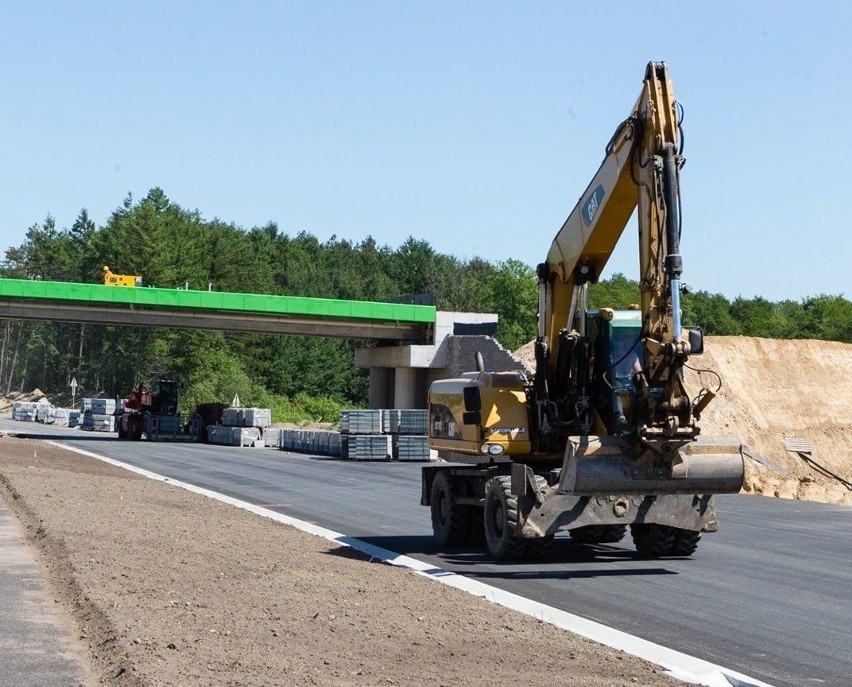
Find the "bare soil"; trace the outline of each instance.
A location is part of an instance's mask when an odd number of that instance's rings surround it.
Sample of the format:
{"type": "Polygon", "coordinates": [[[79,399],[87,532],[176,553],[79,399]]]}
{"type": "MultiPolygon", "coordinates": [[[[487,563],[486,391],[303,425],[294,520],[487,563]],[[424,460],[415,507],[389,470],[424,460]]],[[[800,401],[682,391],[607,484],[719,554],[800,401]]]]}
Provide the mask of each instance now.
{"type": "MultiPolygon", "coordinates": [[[[840,477],[852,482],[852,344],[811,340],[779,340],[743,337],[706,337],[705,354],[690,358],[692,368],[716,371],[721,381],[721,389],[702,415],[700,425],[704,435],[737,436],[751,455],[760,454],[782,470],[777,471],[756,460],[746,459],[745,492],[784,498],[852,505],[852,491],[837,480],[804,461],[800,456],[785,449],[785,438],[799,438],[811,440],[815,448],[811,457],[840,477]]],[[[712,373],[687,370],[685,380],[691,393],[698,393],[702,383],[714,391],[719,383],[712,373]]],[[[532,344],[527,344],[515,353],[532,371],[535,365],[532,344]]]]}
{"type": "Polygon", "coordinates": [[[87,650],[92,674],[90,684],[141,686],[399,685],[416,686],[552,684],[613,686],[678,684],[653,666],[535,620],[391,566],[371,562],[349,549],[228,506],[39,441],[0,436],[0,495],[18,515],[47,570],[53,596],[69,616],[87,650]]]}

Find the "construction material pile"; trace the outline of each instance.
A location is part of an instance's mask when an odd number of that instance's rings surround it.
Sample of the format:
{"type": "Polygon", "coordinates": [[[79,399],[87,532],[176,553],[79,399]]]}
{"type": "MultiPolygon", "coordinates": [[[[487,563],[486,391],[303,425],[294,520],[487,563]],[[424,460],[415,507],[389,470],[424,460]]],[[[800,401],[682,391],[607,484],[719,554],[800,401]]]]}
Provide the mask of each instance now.
{"type": "Polygon", "coordinates": [[[82,398],[81,402],[82,414],[81,429],[92,431],[115,432],[115,419],[116,403],[115,399],[97,398],[82,398]]]}
{"type": "Polygon", "coordinates": [[[81,411],[56,407],[49,403],[45,397],[38,402],[26,401],[14,401],[12,408],[12,419],[18,421],[39,422],[45,424],[74,427],[80,423],[81,411]]]}
{"type": "Polygon", "coordinates": [[[304,429],[281,429],[279,447],[284,450],[340,457],[344,459],[363,461],[427,461],[436,459],[435,452],[429,450],[427,437],[428,421],[428,411],[421,409],[359,409],[341,411],[340,431],[304,429]]]}
{"type": "Polygon", "coordinates": [[[246,447],[266,447],[265,430],[272,425],[271,410],[264,408],[232,408],[223,408],[221,425],[213,424],[207,426],[207,442],[213,444],[246,447]]]}

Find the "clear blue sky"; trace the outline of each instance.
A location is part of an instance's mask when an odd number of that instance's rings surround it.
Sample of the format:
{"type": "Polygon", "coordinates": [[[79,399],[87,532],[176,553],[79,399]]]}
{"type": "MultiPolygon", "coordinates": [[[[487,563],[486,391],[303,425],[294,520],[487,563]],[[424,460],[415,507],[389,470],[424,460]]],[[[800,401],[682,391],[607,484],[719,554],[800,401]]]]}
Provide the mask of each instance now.
{"type": "MultiPolygon", "coordinates": [[[[606,142],[635,101],[648,60],[666,60],[685,115],[683,280],[709,292],[777,300],[825,293],[852,296],[852,188],[850,176],[852,99],[852,2],[704,2],[664,4],[612,2],[216,2],[0,2],[0,31],[0,251],[23,242],[27,227],[52,214],[60,228],[69,227],[83,206],[100,225],[130,192],[137,199],[159,185],[175,203],[247,228],[273,221],[286,233],[309,232],[324,241],[334,235],[357,242],[368,236],[395,248],[409,236],[428,241],[438,252],[495,261],[517,258],[533,266],[544,258],[553,236],[599,166],[606,142]]],[[[636,277],[636,232],[626,234],[607,270],[636,277]]]]}

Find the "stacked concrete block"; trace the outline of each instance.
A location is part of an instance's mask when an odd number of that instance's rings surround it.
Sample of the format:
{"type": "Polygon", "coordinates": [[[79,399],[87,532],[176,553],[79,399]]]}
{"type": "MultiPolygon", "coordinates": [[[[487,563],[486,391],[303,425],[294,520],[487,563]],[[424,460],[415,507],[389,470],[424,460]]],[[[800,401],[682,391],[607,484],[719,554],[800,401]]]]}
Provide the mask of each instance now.
{"type": "Polygon", "coordinates": [[[109,415],[114,414],[116,407],[116,400],[111,398],[92,398],[90,399],[85,399],[89,401],[89,408],[93,413],[103,415],[109,415]]]}
{"type": "Polygon", "coordinates": [[[267,408],[224,408],[222,415],[222,424],[226,426],[239,427],[255,427],[263,429],[271,426],[272,423],[271,410],[267,408]]]}
{"type": "Polygon", "coordinates": [[[13,403],[12,419],[19,421],[36,421],[37,415],[37,407],[39,404],[32,402],[17,401],[13,403]]]}
{"type": "Polygon", "coordinates": [[[82,413],[79,423],[82,429],[90,431],[97,431],[110,432],[115,431],[115,419],[114,414],[116,407],[116,403],[115,399],[98,398],[84,398],[80,401],[82,413]]]}
{"type": "Polygon", "coordinates": [[[424,409],[390,409],[374,410],[350,410],[341,412],[341,457],[356,460],[378,460],[425,461],[438,459],[436,453],[429,450],[426,435],[428,431],[428,411],[424,409]]]}
{"type": "Polygon", "coordinates": [[[347,445],[347,456],[349,460],[366,461],[389,461],[392,457],[392,437],[388,435],[349,434],[347,445]]]}
{"type": "Polygon", "coordinates": [[[82,414],[82,421],[81,426],[83,430],[94,431],[111,432],[115,431],[115,416],[96,413],[91,410],[84,410],[82,414]]]}
{"type": "Polygon", "coordinates": [[[340,456],[341,436],[338,432],[325,430],[289,429],[281,429],[278,445],[280,449],[295,452],[303,452],[317,455],[340,456]]]}
{"type": "Polygon", "coordinates": [[[281,447],[281,435],[283,429],[268,427],[263,429],[263,436],[267,447],[281,447]]]}
{"type": "Polygon", "coordinates": [[[433,460],[437,460],[437,452],[429,449],[428,442],[428,437],[424,435],[407,435],[399,434],[393,436],[393,455],[395,459],[402,462],[407,461],[416,461],[420,462],[433,460]]]}
{"type": "Polygon", "coordinates": [[[82,410],[69,410],[67,420],[68,427],[77,427],[81,424],[82,414],[82,410]]]}
{"type": "Polygon", "coordinates": [[[244,408],[242,411],[242,426],[247,427],[267,428],[271,426],[272,422],[271,413],[271,409],[265,408],[244,408]]]}
{"type": "Polygon", "coordinates": [[[382,410],[372,409],[370,410],[345,410],[341,412],[340,426],[342,433],[356,435],[377,435],[382,434],[382,410]]]}
{"type": "Polygon", "coordinates": [[[45,424],[52,424],[54,419],[53,412],[56,409],[51,404],[44,402],[36,403],[36,414],[35,421],[45,424]]]}
{"type": "Polygon", "coordinates": [[[355,410],[345,410],[341,412],[341,456],[346,459],[355,460],[390,460],[392,455],[392,448],[390,437],[382,433],[382,421],[383,411],[376,409],[355,410]]]}
{"type": "Polygon", "coordinates": [[[428,411],[424,409],[391,409],[382,411],[382,431],[387,434],[416,435],[426,435],[428,431],[428,411]]]}
{"type": "Polygon", "coordinates": [[[244,447],[262,447],[266,445],[260,428],[254,427],[242,427],[219,425],[208,425],[207,430],[207,437],[208,443],[222,445],[244,447]]]}
{"type": "Polygon", "coordinates": [[[51,423],[60,426],[69,426],[69,417],[71,412],[73,412],[68,409],[62,408],[54,408],[52,414],[51,423]]]}

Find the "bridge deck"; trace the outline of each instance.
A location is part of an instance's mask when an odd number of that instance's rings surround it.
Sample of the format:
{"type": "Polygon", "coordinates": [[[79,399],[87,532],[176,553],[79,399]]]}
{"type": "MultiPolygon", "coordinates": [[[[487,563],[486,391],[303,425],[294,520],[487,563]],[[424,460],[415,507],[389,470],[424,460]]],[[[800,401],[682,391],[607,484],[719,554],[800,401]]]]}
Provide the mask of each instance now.
{"type": "Polygon", "coordinates": [[[0,318],[12,318],[142,326],[159,326],[345,337],[391,339],[414,341],[423,339],[425,331],[435,322],[436,308],[431,306],[288,296],[141,287],[137,288],[61,282],[0,279],[0,318]]]}

